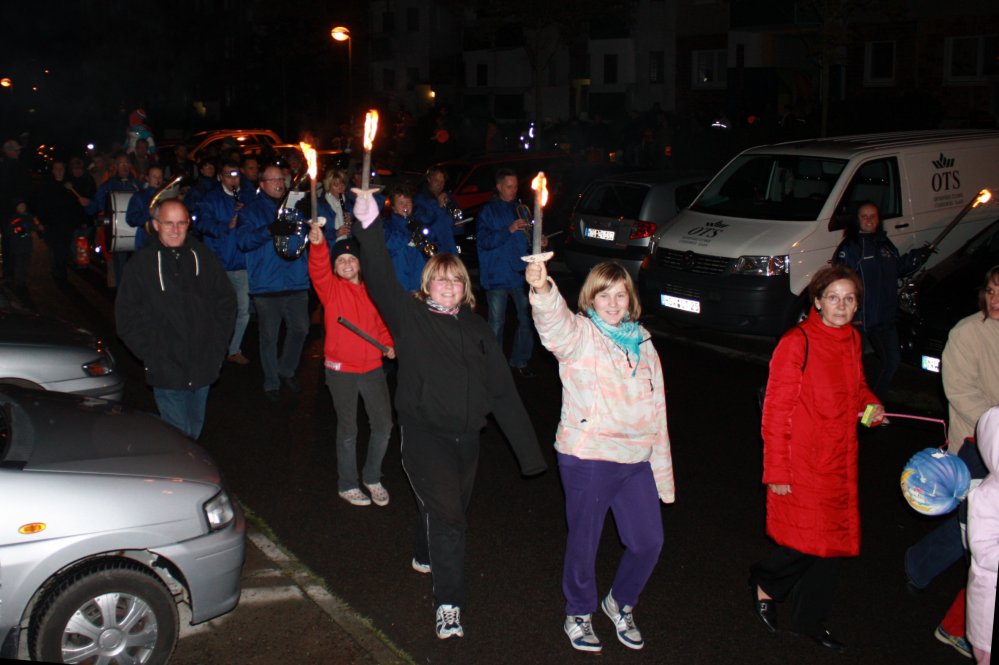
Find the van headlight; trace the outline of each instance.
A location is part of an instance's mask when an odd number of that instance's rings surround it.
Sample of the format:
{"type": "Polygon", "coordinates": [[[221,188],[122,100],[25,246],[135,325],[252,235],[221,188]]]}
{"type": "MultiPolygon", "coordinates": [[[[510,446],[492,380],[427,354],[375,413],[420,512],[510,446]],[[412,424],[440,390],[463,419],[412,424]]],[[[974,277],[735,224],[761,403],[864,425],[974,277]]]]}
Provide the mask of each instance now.
{"type": "Polygon", "coordinates": [[[754,275],[765,276],[778,276],[788,274],[789,260],[788,254],[780,256],[742,256],[737,259],[733,271],[736,274],[754,275]]]}
{"type": "Polygon", "coordinates": [[[203,509],[211,531],[217,531],[223,529],[233,521],[235,514],[232,504],[225,490],[221,491],[203,505],[203,509]]]}

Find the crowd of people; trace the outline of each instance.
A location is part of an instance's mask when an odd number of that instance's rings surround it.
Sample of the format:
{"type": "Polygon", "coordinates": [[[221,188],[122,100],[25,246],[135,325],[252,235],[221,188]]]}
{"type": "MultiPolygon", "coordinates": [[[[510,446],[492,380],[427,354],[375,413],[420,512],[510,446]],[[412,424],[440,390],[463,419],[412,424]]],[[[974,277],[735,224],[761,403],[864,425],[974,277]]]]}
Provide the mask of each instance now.
{"type": "MultiPolygon", "coordinates": [[[[417,506],[412,568],[433,578],[435,635],[442,639],[464,636],[466,515],[477,471],[480,432],[491,414],[507,438],[525,476],[541,474],[547,465],[514,377],[532,378],[535,335],[558,362],[564,404],[554,443],[568,526],[562,581],[565,604],[564,630],[573,649],[594,652],[603,649],[591,619],[598,606],[612,621],[618,641],[632,650],[645,646],[633,613],[659,558],[663,537],[660,504],[675,501],[663,368],[648,331],[638,323],[642,306],[629,273],[613,262],[598,264],[585,279],[573,314],[529,242],[530,214],[517,200],[518,176],[511,169],[497,169],[493,199],[478,214],[479,282],[476,286],[456,250],[455,204],[444,188],[447,173],[432,167],[418,187],[403,183],[384,193],[358,187],[358,174],[330,167],[321,177],[316,208],[287,202],[295,167],[230,154],[200,163],[159,163],[148,153],[150,138],[137,131],[131,152],[113,156],[105,179],[95,182],[80,159],[53,163],[49,177],[37,187],[18,166],[19,143],[7,140],[1,165],[4,271],[24,288],[34,233],[43,233],[52,253],[53,278],[65,281],[72,235],[106,209],[111,192],[132,193],[125,220],[137,229],[135,252],[114,252],[117,333],[143,363],[161,418],[196,440],[203,429],[208,392],[226,363],[251,364],[242,342],[253,311],[258,324],[262,398],[272,403],[303,390],[297,376],[310,323],[310,292],[315,292],[323,310],[325,379],[336,412],[337,495],[352,506],[388,505],[381,467],[393,430],[393,398],[403,463],[417,506]],[[625,550],[611,587],[601,596],[595,576],[597,548],[607,512],[612,512],[625,550]],[[368,414],[370,434],[363,466],[358,470],[358,398],[368,414]],[[164,181],[181,174],[188,180],[182,196],[160,200],[164,181]],[[509,353],[504,352],[506,307],[512,299],[517,321],[509,353]],[[397,366],[394,397],[389,389],[384,363],[397,366]],[[485,295],[487,316],[476,313],[476,287],[485,295]]],[[[782,337],[773,354],[761,419],[768,535],[778,546],[750,568],[749,587],[754,612],[768,631],[777,632],[777,604],[790,600],[789,628],[833,652],[847,649],[826,627],[841,559],[859,555],[858,414],[866,412],[865,425],[887,425],[884,405],[898,362],[894,282],[927,262],[927,248],[901,255],[882,230],[876,205],[864,203],[828,267],[816,272],[809,286],[810,314],[782,337]],[[865,337],[881,361],[869,389],[862,362],[865,337]]],[[[969,555],[972,575],[936,635],[980,663],[989,663],[997,554],[994,473],[970,493],[966,541],[954,527],[907,553],[905,565],[913,588],[924,587],[940,569],[969,555]]],[[[999,266],[985,276],[979,312],[957,323],[943,353],[943,383],[950,405],[951,451],[973,450],[987,472],[996,468],[999,432],[994,409],[999,401],[999,266]]]]}

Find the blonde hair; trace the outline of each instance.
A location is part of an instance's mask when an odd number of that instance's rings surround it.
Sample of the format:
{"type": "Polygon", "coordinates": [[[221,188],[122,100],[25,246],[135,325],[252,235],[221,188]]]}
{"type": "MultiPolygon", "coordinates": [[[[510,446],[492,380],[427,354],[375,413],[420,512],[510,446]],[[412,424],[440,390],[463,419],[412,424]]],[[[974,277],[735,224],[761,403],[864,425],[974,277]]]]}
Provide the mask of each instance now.
{"type": "Polygon", "coordinates": [[[421,276],[420,288],[416,295],[419,300],[424,301],[429,297],[429,288],[431,280],[441,277],[446,277],[449,273],[461,280],[464,286],[464,292],[461,304],[471,308],[475,308],[476,300],[472,288],[468,271],[462,260],[456,255],[449,253],[437,253],[427,261],[421,276]]]}
{"type": "Polygon", "coordinates": [[[333,180],[338,180],[344,183],[345,185],[348,184],[347,175],[346,171],[341,169],[328,169],[325,173],[322,181],[323,187],[326,192],[330,191],[333,180]]]}
{"type": "Polygon", "coordinates": [[[579,312],[585,312],[593,307],[594,300],[598,294],[618,284],[623,284],[629,298],[628,311],[628,319],[636,322],[641,315],[641,306],[634,283],[628,271],[619,264],[612,261],[606,261],[598,264],[591,269],[580,290],[577,304],[579,312]]]}

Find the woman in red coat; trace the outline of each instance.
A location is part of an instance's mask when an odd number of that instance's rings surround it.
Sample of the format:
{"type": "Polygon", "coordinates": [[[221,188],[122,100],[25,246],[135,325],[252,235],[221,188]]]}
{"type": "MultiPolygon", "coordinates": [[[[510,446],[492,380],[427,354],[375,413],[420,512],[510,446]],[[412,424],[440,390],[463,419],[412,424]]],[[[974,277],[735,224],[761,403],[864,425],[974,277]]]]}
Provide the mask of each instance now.
{"type": "Polygon", "coordinates": [[[863,292],[857,273],[844,266],[830,266],[817,271],[808,287],[814,306],[806,321],[786,332],[773,353],[763,412],[764,469],[763,480],[767,487],[767,533],[780,547],[751,568],[750,584],[755,613],[772,633],[777,631],[776,603],[791,598],[791,631],[814,638],[822,647],[840,652],[846,648],[823,626],[832,602],[841,557],[858,555],[860,538],[857,469],[858,447],[856,431],[858,416],[870,404],[875,405],[871,422],[879,425],[885,411],[866,384],[861,361],[862,340],[851,324],[863,292]]]}

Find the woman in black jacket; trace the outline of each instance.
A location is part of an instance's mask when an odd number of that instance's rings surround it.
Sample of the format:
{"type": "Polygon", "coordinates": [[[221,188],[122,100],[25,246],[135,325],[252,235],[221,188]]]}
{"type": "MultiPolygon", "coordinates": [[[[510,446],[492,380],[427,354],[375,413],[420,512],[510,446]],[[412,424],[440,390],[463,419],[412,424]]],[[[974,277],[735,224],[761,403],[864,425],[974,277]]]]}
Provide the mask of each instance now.
{"type": "Polygon", "coordinates": [[[437,254],[426,263],[415,299],[400,285],[385,246],[378,209],[368,192],[357,191],[354,232],[360,246],[367,287],[396,343],[399,371],[395,402],[400,427],[402,460],[419,506],[419,521],[412,567],[419,572],[432,572],[436,607],[436,633],[439,639],[463,636],[459,610],[465,605],[464,568],[466,516],[478,462],[480,432],[485,425],[487,414],[492,413],[511,444],[524,475],[540,474],[546,468],[533,427],[515,387],[506,359],[486,321],[473,311],[474,301],[468,272],[459,258],[451,254],[437,254]]]}

